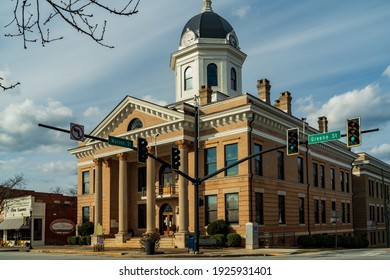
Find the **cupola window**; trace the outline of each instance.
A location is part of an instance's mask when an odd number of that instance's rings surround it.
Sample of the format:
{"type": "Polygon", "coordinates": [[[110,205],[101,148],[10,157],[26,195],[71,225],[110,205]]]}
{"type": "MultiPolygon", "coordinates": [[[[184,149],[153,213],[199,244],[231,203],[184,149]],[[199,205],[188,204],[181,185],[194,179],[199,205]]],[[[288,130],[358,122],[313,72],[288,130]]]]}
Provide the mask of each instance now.
{"type": "Polygon", "coordinates": [[[193,82],[192,84],[193,76],[193,72],[191,67],[187,67],[184,73],[184,90],[189,90],[193,88],[193,82]]]}
{"type": "Polygon", "coordinates": [[[141,128],[143,127],[143,123],[142,122],[139,118],[134,118],[136,119],[132,119],[129,124],[128,127],[127,131],[129,131],[141,128]]]}
{"type": "Polygon", "coordinates": [[[207,66],[207,82],[208,86],[218,86],[218,77],[217,72],[218,69],[216,64],[212,63],[207,66]]]}
{"type": "Polygon", "coordinates": [[[231,82],[231,89],[236,91],[237,89],[237,76],[236,71],[232,66],[231,71],[231,78],[230,76],[231,82]]]}

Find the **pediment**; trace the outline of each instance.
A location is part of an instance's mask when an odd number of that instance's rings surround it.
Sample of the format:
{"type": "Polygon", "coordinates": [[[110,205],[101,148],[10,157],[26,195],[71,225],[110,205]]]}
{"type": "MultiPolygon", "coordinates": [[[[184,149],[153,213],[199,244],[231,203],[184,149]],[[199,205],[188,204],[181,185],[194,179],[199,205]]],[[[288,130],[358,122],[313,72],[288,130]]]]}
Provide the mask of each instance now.
{"type": "MultiPolygon", "coordinates": [[[[180,121],[184,119],[183,113],[175,111],[166,107],[162,106],[139,99],[130,96],[126,96],[102,121],[90,134],[90,135],[101,138],[108,138],[109,135],[122,135],[128,133],[128,126],[131,120],[137,118],[141,120],[143,126],[141,130],[157,126],[157,127],[168,123],[172,123],[180,121]]],[[[86,141],[86,145],[94,140],[89,139],[86,141]]]]}

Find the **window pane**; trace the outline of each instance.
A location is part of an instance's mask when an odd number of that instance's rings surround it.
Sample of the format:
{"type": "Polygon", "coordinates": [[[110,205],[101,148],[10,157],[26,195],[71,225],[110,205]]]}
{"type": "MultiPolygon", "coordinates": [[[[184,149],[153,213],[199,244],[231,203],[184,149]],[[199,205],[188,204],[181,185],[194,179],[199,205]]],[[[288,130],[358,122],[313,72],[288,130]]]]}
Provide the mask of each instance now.
{"type": "Polygon", "coordinates": [[[216,171],[217,170],[216,153],[216,149],[215,147],[213,148],[209,148],[205,150],[205,175],[208,175],[216,171]]]}
{"type": "Polygon", "coordinates": [[[233,193],[231,194],[226,194],[225,197],[225,204],[226,212],[225,214],[227,223],[238,223],[239,221],[239,210],[238,193],[233,193]]]}
{"type": "MultiPolygon", "coordinates": [[[[229,165],[237,161],[238,159],[238,145],[236,144],[225,145],[225,166],[229,165]]],[[[232,175],[237,175],[238,173],[238,165],[235,166],[225,171],[225,175],[227,176],[232,175]]]]}
{"type": "Polygon", "coordinates": [[[184,77],[185,82],[184,84],[185,90],[188,90],[193,88],[192,82],[193,76],[192,69],[193,68],[189,67],[185,70],[184,77]]]}
{"type": "Polygon", "coordinates": [[[218,86],[217,66],[214,64],[209,64],[207,67],[207,82],[209,86],[218,86]]]}
{"type": "Polygon", "coordinates": [[[231,68],[231,89],[236,90],[237,90],[237,85],[236,70],[233,68],[231,68]]]}
{"type": "Polygon", "coordinates": [[[206,216],[206,225],[217,220],[217,195],[210,195],[205,197],[206,203],[205,202],[206,216]]]}
{"type": "Polygon", "coordinates": [[[90,180],[89,171],[86,171],[82,173],[82,194],[88,194],[89,192],[90,184],[90,180]]]}
{"type": "MultiPolygon", "coordinates": [[[[254,169],[255,167],[254,173],[255,175],[259,175],[262,176],[263,174],[262,160],[262,156],[260,155],[255,157],[254,158],[254,169]]],[[[262,151],[262,146],[257,144],[255,144],[254,147],[254,154],[258,153],[262,151]]]]}

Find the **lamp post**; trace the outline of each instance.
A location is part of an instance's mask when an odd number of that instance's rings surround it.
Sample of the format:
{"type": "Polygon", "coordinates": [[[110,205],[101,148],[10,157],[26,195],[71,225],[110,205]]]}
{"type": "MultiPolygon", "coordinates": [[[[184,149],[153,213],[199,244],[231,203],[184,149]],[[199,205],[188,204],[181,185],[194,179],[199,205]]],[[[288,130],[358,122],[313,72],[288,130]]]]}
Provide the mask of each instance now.
{"type": "Polygon", "coordinates": [[[33,209],[31,206],[30,211],[30,220],[29,224],[30,228],[30,240],[29,247],[30,251],[32,248],[33,250],[32,243],[33,237],[32,239],[33,231],[33,226],[32,228],[33,221],[32,217],[33,209]]]}

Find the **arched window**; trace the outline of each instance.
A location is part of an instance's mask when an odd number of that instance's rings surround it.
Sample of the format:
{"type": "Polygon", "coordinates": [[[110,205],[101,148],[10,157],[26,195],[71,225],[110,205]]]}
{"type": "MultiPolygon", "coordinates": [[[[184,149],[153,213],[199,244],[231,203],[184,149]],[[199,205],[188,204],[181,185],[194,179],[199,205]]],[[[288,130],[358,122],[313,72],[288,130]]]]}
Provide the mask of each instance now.
{"type": "Polygon", "coordinates": [[[184,90],[189,90],[193,88],[192,80],[193,78],[193,72],[191,67],[187,67],[184,73],[184,90]]]}
{"type": "Polygon", "coordinates": [[[218,76],[217,72],[218,69],[216,64],[212,63],[207,66],[207,82],[208,86],[218,86],[218,76]]]}
{"type": "Polygon", "coordinates": [[[159,175],[160,181],[160,186],[165,186],[168,184],[170,184],[170,186],[173,186],[173,176],[171,168],[170,168],[166,166],[162,166],[160,169],[160,177],[159,175]]]}
{"type": "Polygon", "coordinates": [[[236,91],[237,89],[237,76],[236,71],[232,66],[231,71],[231,78],[230,76],[231,82],[231,89],[236,91]]]}
{"type": "Polygon", "coordinates": [[[131,120],[128,126],[127,131],[136,130],[134,129],[142,128],[143,126],[142,121],[140,119],[136,118],[135,118],[131,120]]]}

